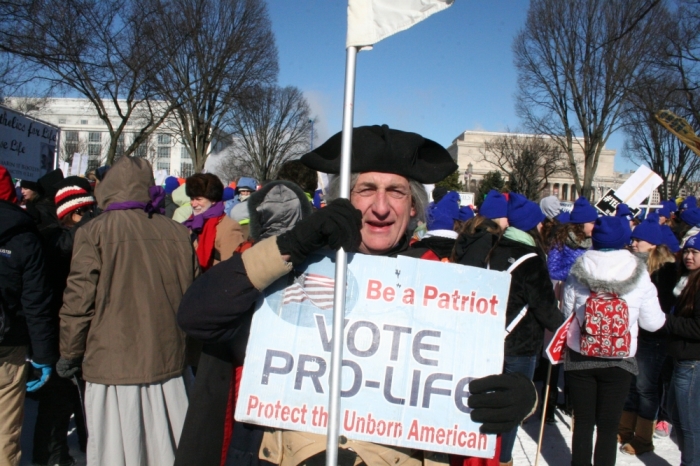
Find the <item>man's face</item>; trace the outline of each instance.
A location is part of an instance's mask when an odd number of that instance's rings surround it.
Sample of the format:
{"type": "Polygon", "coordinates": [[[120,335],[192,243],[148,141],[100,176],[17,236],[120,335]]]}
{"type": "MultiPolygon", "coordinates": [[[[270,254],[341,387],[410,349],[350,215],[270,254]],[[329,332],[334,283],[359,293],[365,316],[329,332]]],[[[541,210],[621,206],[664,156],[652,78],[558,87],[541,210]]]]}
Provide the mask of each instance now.
{"type": "Polygon", "coordinates": [[[362,213],[362,226],[361,230],[362,240],[359,251],[366,254],[380,254],[390,250],[397,244],[405,234],[410,218],[415,215],[415,210],[412,205],[412,198],[409,182],[404,176],[375,172],[367,172],[360,174],[350,196],[351,203],[362,213]]]}
{"type": "Polygon", "coordinates": [[[202,197],[195,197],[191,199],[190,203],[192,207],[194,215],[198,215],[205,212],[207,210],[213,205],[212,201],[206,198],[202,197]]]}
{"type": "Polygon", "coordinates": [[[242,189],[239,189],[239,200],[243,201],[248,199],[252,193],[252,191],[248,189],[244,188],[240,188],[242,189]]]}

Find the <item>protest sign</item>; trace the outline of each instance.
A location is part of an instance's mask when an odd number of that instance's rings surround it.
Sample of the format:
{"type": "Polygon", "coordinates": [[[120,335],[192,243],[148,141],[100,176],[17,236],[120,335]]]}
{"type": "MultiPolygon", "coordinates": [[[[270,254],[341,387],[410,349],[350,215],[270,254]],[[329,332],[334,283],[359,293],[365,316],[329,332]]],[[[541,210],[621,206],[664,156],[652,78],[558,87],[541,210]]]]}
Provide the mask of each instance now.
{"type": "Polygon", "coordinates": [[[54,168],[55,152],[59,132],[59,128],[26,116],[13,110],[0,106],[0,164],[6,167],[13,177],[26,180],[35,181],[54,168]]]}
{"type": "Polygon", "coordinates": [[[566,346],[568,330],[570,326],[575,318],[575,313],[572,313],[556,331],[555,331],[545,349],[545,354],[552,364],[556,365],[563,362],[564,350],[566,346]]]}
{"type": "MultiPolygon", "coordinates": [[[[617,195],[614,189],[609,189],[601,198],[596,204],[595,206],[599,211],[605,215],[609,216],[613,216],[616,214],[617,206],[620,204],[624,203],[617,195]]],[[[635,216],[637,215],[640,210],[641,209],[630,207],[630,212],[635,216]]]]}
{"type": "Polygon", "coordinates": [[[471,206],[475,205],[474,202],[474,193],[468,192],[459,192],[460,200],[460,205],[463,206],[471,206]]]}
{"type": "MultiPolygon", "coordinates": [[[[392,258],[349,254],[346,302],[345,340],[342,376],[341,433],[351,439],[438,452],[491,457],[495,450],[495,437],[481,434],[477,423],[472,422],[467,405],[468,385],[472,379],[502,372],[505,313],[510,283],[510,273],[404,257],[392,258]]],[[[278,428],[325,434],[328,420],[328,377],[330,366],[333,304],[334,264],[330,258],[319,256],[269,287],[253,318],[235,416],[236,420],[278,428]]]]}
{"type": "Polygon", "coordinates": [[[639,212],[641,203],[650,196],[657,187],[663,183],[662,178],[648,167],[641,165],[634,174],[623,183],[617,190],[609,189],[605,194],[595,205],[598,210],[605,215],[614,215],[617,207],[621,202],[627,204],[634,216],[639,212]]]}

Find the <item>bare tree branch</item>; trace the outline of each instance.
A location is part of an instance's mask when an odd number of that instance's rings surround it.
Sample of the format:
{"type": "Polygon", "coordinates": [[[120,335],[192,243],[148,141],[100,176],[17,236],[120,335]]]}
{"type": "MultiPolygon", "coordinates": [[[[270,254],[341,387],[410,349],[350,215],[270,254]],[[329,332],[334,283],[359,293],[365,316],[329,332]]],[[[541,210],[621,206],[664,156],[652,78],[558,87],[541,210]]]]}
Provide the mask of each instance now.
{"type": "Polygon", "coordinates": [[[612,133],[620,127],[622,106],[628,91],[638,75],[648,66],[647,54],[657,41],[655,26],[663,12],[655,0],[617,0],[613,1],[593,0],[532,0],[526,23],[514,41],[515,64],[518,71],[518,90],[516,108],[528,129],[537,134],[547,134],[558,143],[568,157],[569,169],[579,192],[589,197],[602,149],[612,133]],[[583,173],[579,173],[574,152],[575,145],[579,145],[583,152],[583,173]]]}
{"type": "Polygon", "coordinates": [[[285,162],[299,157],[308,150],[311,127],[310,111],[309,106],[301,91],[294,87],[268,87],[258,91],[256,98],[246,105],[239,106],[232,110],[230,125],[236,137],[234,155],[250,168],[250,174],[260,181],[274,179],[281,165],[285,162]]]}
{"type": "Polygon", "coordinates": [[[483,149],[480,149],[483,159],[507,175],[510,190],[522,194],[531,200],[539,200],[550,178],[567,172],[567,159],[560,146],[546,136],[529,136],[513,134],[498,137],[486,142],[483,149]]]}
{"type": "Polygon", "coordinates": [[[244,105],[258,87],[272,85],[276,80],[278,71],[277,52],[265,3],[257,0],[147,0],[156,13],[157,26],[149,37],[155,47],[167,43],[165,67],[157,74],[157,87],[168,101],[178,103],[175,113],[176,133],[182,135],[182,142],[189,152],[196,172],[202,172],[214,138],[228,131],[226,127],[228,114],[233,107],[244,105]]]}

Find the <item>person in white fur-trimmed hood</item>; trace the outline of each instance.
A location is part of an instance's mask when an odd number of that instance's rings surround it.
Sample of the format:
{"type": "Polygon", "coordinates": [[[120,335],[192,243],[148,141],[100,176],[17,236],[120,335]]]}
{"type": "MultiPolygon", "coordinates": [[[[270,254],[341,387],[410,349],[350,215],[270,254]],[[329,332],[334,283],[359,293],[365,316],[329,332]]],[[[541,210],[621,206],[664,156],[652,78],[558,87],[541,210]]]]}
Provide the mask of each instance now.
{"type": "Polygon", "coordinates": [[[665,324],[665,315],[660,308],[656,288],[651,280],[644,261],[624,248],[630,239],[620,217],[601,217],[596,220],[592,235],[593,248],[578,258],[572,267],[564,289],[563,312],[566,318],[575,312],[576,317],[568,329],[566,358],[564,368],[576,418],[572,442],[572,466],[591,465],[593,429],[598,428],[593,462],[596,466],[615,465],[617,450],[617,430],[632,376],[638,373],[635,357],[639,327],[654,332],[665,324]],[[595,327],[610,323],[604,316],[608,308],[594,304],[606,304],[618,311],[611,332],[604,328],[596,332],[595,327]],[[630,334],[627,344],[610,336],[602,337],[605,332],[614,334],[630,334]],[[614,345],[613,356],[590,356],[594,349],[601,350],[602,355],[614,345]],[[598,300],[606,296],[613,299],[604,303],[598,300]],[[624,323],[624,313],[624,302],[627,308],[627,319],[624,323]],[[598,312],[586,312],[593,306],[598,312]]]}

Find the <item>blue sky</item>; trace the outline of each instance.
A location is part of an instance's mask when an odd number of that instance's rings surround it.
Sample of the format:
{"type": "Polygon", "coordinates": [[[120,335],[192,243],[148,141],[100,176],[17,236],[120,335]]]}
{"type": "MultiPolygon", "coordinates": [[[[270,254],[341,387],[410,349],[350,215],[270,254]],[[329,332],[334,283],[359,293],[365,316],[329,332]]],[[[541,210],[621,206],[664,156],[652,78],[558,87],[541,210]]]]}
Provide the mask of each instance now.
{"type": "MultiPolygon", "coordinates": [[[[463,130],[513,131],[522,125],[514,111],[514,97],[517,87],[516,71],[513,65],[512,40],[525,21],[528,5],[525,0],[456,0],[453,6],[404,31],[377,43],[373,50],[358,53],[354,126],[385,123],[397,129],[417,132],[448,147],[463,130]]],[[[268,6],[279,53],[279,84],[296,86],[303,90],[318,120],[317,127],[317,145],[341,129],[345,60],[346,14],[347,2],[342,0],[268,0],[268,6]]],[[[615,170],[635,169],[635,165],[623,158],[621,152],[625,136],[619,131],[608,142],[607,147],[617,150],[615,170]]]]}

